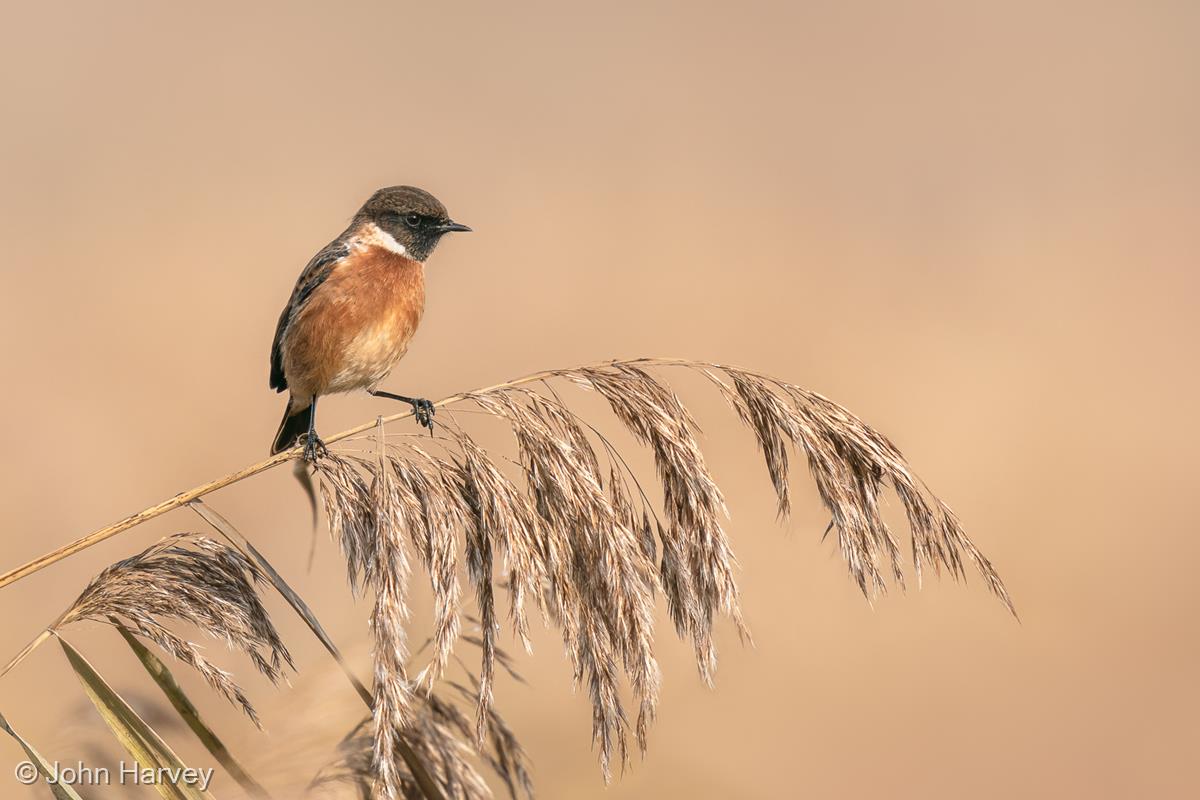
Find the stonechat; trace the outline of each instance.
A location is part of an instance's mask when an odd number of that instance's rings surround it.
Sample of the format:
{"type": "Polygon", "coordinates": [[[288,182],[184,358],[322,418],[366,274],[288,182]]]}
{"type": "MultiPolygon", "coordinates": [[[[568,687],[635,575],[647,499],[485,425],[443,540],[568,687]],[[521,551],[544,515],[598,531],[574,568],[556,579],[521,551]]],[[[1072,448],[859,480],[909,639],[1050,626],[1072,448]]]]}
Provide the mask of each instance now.
{"type": "Polygon", "coordinates": [[[346,230],[316,254],[302,272],[278,322],[271,353],[270,386],[279,392],[290,391],[289,403],[271,449],[274,455],[306,437],[304,457],[313,461],[324,447],[316,433],[316,399],[327,394],[366,389],[370,394],[412,404],[418,423],[432,431],[434,407],[428,400],[389,393],[376,388],[406,352],[421,319],[425,303],[424,265],[445,233],[472,230],[450,219],[443,204],[426,191],[408,186],[381,188],[360,208],[346,230]]]}

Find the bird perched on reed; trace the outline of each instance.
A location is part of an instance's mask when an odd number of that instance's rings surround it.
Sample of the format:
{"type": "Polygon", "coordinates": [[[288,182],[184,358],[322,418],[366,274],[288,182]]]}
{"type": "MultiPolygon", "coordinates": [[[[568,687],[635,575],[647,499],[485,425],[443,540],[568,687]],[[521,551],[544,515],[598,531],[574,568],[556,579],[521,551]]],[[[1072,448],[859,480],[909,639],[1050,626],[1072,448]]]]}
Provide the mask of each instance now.
{"type": "Polygon", "coordinates": [[[306,436],[304,457],[312,461],[324,449],[315,428],[316,401],[323,395],[365,388],[370,394],[412,404],[418,423],[432,430],[434,408],[428,400],[385,392],[376,388],[404,355],[421,319],[425,300],[424,265],[445,233],[472,229],[450,219],[443,204],[426,191],[405,185],[379,189],[356,213],[348,228],[313,257],[301,274],[278,322],[271,353],[270,386],[280,392],[289,390],[290,399],[272,447],[272,455],[290,447],[306,436]]]}

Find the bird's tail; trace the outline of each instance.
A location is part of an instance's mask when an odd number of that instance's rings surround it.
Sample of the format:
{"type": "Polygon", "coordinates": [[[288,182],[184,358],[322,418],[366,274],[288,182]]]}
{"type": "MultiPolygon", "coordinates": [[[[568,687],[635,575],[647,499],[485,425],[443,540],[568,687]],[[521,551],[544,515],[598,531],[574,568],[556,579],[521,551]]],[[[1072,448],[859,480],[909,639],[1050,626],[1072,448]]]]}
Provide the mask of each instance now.
{"type": "Polygon", "coordinates": [[[271,454],[274,455],[295,445],[300,438],[308,432],[313,408],[311,403],[303,408],[297,410],[289,403],[271,448],[271,454]]]}

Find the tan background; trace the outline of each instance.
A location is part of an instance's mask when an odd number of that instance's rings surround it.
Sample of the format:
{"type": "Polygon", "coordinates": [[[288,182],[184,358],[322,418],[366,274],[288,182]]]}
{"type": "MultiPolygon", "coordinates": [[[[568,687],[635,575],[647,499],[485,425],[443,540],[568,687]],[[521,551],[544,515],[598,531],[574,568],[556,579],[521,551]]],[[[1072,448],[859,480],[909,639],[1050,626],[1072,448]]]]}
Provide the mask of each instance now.
{"type": "MultiPolygon", "coordinates": [[[[936,584],[868,606],[846,579],[807,481],[796,517],[780,531],[751,441],[698,382],[680,384],[705,421],[709,457],[729,496],[753,648],[742,648],[724,624],[718,689],[704,690],[684,648],[662,627],[665,693],[648,756],[605,791],[589,745],[589,715],[551,634],[521,666],[533,686],[501,686],[499,703],[532,751],[542,797],[1182,797],[1195,790],[1197,637],[1196,365],[1200,184],[1200,4],[1009,2],[686,4],[634,10],[634,4],[339,4],[339,11],[299,4],[5,3],[0,31],[0,369],[4,379],[0,567],[10,567],[174,492],[263,457],[282,404],[267,388],[267,353],[276,317],[298,271],[376,186],[406,181],[431,189],[478,232],[446,243],[433,260],[426,323],[389,387],[436,397],[541,369],[615,356],[676,354],[736,362],[791,379],[839,400],[893,437],[1003,572],[1023,618],[1018,625],[976,585],[936,584]]],[[[229,658],[261,705],[269,733],[264,737],[196,688],[234,746],[277,787],[306,781],[358,702],[284,608],[271,602],[302,667],[294,690],[273,691],[229,658]]],[[[349,601],[337,551],[321,536],[314,573],[306,575],[307,512],[285,469],[212,498],[297,582],[366,673],[365,604],[349,601]]],[[[96,726],[60,656],[49,646],[0,684],[0,707],[33,741],[64,761],[81,756],[70,738],[96,726]]],[[[199,526],[181,512],[0,592],[0,650],[6,657],[55,616],[95,570],[169,532],[199,526]]],[[[109,632],[88,628],[72,635],[123,690],[154,696],[109,632]]],[[[363,396],[325,403],[321,428],[330,432],[393,409],[363,396]]],[[[0,743],[0,797],[38,796],[7,777],[20,751],[0,743]]],[[[174,732],[192,762],[206,759],[174,732]]]]}

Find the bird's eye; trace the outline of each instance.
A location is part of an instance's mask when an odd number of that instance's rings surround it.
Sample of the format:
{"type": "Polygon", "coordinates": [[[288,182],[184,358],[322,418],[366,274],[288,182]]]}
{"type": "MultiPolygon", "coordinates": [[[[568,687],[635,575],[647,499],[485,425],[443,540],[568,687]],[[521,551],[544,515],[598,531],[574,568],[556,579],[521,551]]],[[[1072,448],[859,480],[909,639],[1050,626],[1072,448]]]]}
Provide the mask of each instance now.
{"type": "Polygon", "coordinates": [[[414,229],[419,227],[421,222],[421,215],[414,213],[410,213],[405,216],[404,220],[407,226],[414,229]]]}

